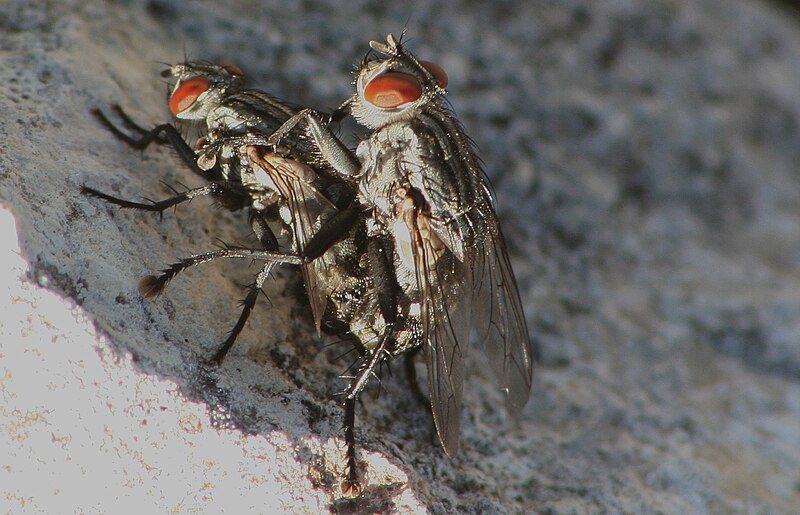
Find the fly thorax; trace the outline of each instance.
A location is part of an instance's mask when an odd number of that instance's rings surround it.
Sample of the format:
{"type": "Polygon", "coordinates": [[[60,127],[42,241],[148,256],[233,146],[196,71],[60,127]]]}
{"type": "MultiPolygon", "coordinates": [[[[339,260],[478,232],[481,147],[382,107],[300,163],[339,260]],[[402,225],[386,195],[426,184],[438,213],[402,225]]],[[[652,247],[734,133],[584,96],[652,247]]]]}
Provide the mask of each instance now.
{"type": "Polygon", "coordinates": [[[393,211],[394,201],[391,197],[397,184],[408,184],[408,171],[415,168],[414,158],[410,169],[406,168],[405,162],[408,156],[409,143],[408,138],[413,137],[413,133],[403,124],[392,124],[377,131],[359,145],[357,155],[362,164],[362,174],[359,184],[359,192],[362,203],[374,207],[384,217],[393,218],[393,211]]]}

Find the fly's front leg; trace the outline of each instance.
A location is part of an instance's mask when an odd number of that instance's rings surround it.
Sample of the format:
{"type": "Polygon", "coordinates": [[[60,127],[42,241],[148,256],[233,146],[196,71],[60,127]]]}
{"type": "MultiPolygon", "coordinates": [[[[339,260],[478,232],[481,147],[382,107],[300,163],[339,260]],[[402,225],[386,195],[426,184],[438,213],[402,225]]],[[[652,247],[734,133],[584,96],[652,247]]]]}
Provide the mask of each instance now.
{"type": "Polygon", "coordinates": [[[176,127],[171,124],[161,124],[151,130],[146,131],[132,121],[119,106],[114,106],[115,111],[122,113],[121,117],[125,123],[140,133],[140,138],[135,138],[123,132],[111,122],[105,114],[99,109],[93,109],[92,114],[115,136],[133,148],[144,150],[153,142],[171,145],[178,154],[181,159],[193,172],[206,179],[217,179],[216,171],[203,171],[197,164],[194,149],[187,144],[176,127]]]}
{"type": "Polygon", "coordinates": [[[221,182],[214,182],[206,186],[190,189],[173,197],[159,201],[155,201],[148,203],[141,203],[118,198],[84,185],[81,188],[81,193],[87,195],[96,197],[122,208],[142,210],[156,212],[162,215],[166,209],[201,196],[212,195],[226,207],[241,206],[246,198],[245,194],[236,191],[228,184],[221,182]]]}
{"type": "Polygon", "coordinates": [[[342,120],[352,112],[352,107],[353,98],[351,97],[341,104],[330,116],[327,125],[340,122],[342,120]]]}
{"type": "Polygon", "coordinates": [[[111,107],[118,112],[123,112],[122,118],[124,123],[140,134],[139,138],[132,137],[122,131],[98,108],[91,109],[91,112],[106,129],[123,142],[136,149],[143,150],[154,142],[161,144],[165,144],[170,142],[161,134],[168,124],[162,124],[149,131],[145,131],[128,116],[117,104],[111,107]]]}
{"type": "MultiPolygon", "coordinates": [[[[142,135],[144,135],[150,132],[150,130],[146,129],[135,122],[122,108],[119,104],[113,104],[111,108],[128,128],[142,135]]],[[[169,144],[169,141],[162,136],[159,135],[155,140],[160,144],[169,144]]],[[[103,124],[111,125],[111,122],[107,120],[105,116],[97,110],[98,111],[97,116],[105,119],[103,124]]]]}
{"type": "Polygon", "coordinates": [[[308,133],[313,139],[324,160],[328,162],[335,172],[347,180],[352,180],[360,172],[360,163],[350,150],[343,144],[320,118],[318,113],[310,109],[304,109],[289,119],[262,143],[266,146],[275,146],[301,122],[306,122],[308,133]]]}

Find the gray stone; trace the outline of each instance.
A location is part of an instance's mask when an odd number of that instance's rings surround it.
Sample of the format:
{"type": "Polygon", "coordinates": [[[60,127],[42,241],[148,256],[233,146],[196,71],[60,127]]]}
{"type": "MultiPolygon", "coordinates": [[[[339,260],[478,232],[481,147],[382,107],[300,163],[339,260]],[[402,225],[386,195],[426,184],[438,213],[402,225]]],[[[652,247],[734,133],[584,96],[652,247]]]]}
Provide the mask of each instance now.
{"type": "Polygon", "coordinates": [[[0,15],[0,228],[9,244],[3,251],[0,354],[1,504],[13,511],[268,511],[598,512],[796,512],[800,502],[800,98],[800,35],[795,20],[761,1],[683,0],[476,2],[441,3],[233,2],[154,0],[147,2],[29,2],[5,0],[0,15]],[[182,256],[208,249],[217,241],[248,241],[245,221],[199,200],[163,217],[118,210],[78,194],[81,183],[130,198],[167,196],[165,184],[198,183],[169,151],[150,149],[140,155],[114,139],[90,116],[90,108],[119,103],[145,126],[168,120],[159,63],[190,57],[236,63],[261,87],[282,98],[319,108],[333,108],[350,93],[351,72],[372,39],[407,27],[408,47],[449,71],[452,105],[478,145],[497,192],[499,208],[539,356],[531,402],[516,419],[508,416],[477,348],[469,355],[461,454],[451,461],[438,448],[428,413],[416,404],[397,366],[380,396],[370,389],[359,412],[357,434],[370,485],[359,502],[341,500],[338,483],[343,464],[340,408],[336,399],[348,361],[335,359],[346,347],[315,336],[294,270],[279,273],[223,368],[203,366],[232,324],[243,288],[257,270],[235,263],[206,265],[177,278],[155,301],[144,301],[135,290],[138,278],[182,256]]]}

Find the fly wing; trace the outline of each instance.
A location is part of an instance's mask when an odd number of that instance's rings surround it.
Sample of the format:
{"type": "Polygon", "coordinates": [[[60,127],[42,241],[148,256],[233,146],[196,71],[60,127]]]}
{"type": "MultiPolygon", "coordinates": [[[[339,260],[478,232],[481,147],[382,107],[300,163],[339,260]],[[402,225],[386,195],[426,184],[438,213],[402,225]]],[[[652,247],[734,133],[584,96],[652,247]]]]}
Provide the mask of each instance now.
{"type": "Polygon", "coordinates": [[[450,253],[443,250],[443,244],[429,227],[426,231],[420,227],[423,215],[415,212],[409,225],[411,236],[415,273],[420,295],[420,310],[426,343],[425,349],[433,417],[442,446],[449,456],[454,456],[459,448],[460,417],[464,374],[464,354],[468,341],[470,328],[469,315],[469,288],[467,282],[469,275],[465,273],[464,265],[450,253]]]}
{"type": "Polygon", "coordinates": [[[530,343],[518,290],[496,214],[494,210],[491,186],[474,151],[474,146],[455,117],[445,108],[438,107],[431,110],[424,122],[433,138],[423,148],[427,170],[423,175],[427,198],[431,204],[431,210],[447,222],[451,233],[464,241],[464,260],[470,273],[473,324],[483,345],[489,362],[507,395],[509,406],[515,411],[523,406],[528,398],[531,384],[532,370],[530,343]],[[438,163],[444,163],[435,174],[429,170],[438,163]]]}
{"type": "MultiPolygon", "coordinates": [[[[307,165],[266,152],[257,147],[250,147],[248,154],[253,165],[257,165],[269,175],[288,208],[297,248],[303,249],[319,228],[322,220],[335,212],[335,206],[312,185],[317,174],[307,165]]],[[[316,327],[319,332],[327,301],[331,292],[325,278],[329,264],[324,255],[301,267],[316,327]]]]}
{"type": "Polygon", "coordinates": [[[508,405],[514,413],[524,406],[529,396],[532,378],[531,346],[518,289],[502,234],[493,211],[488,207],[487,212],[482,215],[487,227],[473,255],[472,277],[473,283],[473,316],[479,339],[483,346],[491,366],[507,396],[508,405]]]}
{"type": "MultiPolygon", "coordinates": [[[[421,156],[404,155],[404,168],[411,171],[411,182],[418,185],[428,207],[437,216],[428,222],[431,229],[447,248],[464,266],[466,286],[471,288],[463,293],[471,298],[472,318],[466,323],[475,327],[490,364],[507,396],[509,406],[515,411],[524,406],[529,396],[532,374],[530,343],[518,290],[496,214],[492,206],[491,189],[469,145],[462,146],[443,135],[427,140],[420,136],[420,145],[416,150],[421,156]],[[458,155],[461,159],[446,159],[458,155]]],[[[454,125],[450,132],[434,127],[434,135],[438,129],[443,134],[459,130],[454,125]]],[[[459,281],[449,280],[453,285],[459,281]]]]}

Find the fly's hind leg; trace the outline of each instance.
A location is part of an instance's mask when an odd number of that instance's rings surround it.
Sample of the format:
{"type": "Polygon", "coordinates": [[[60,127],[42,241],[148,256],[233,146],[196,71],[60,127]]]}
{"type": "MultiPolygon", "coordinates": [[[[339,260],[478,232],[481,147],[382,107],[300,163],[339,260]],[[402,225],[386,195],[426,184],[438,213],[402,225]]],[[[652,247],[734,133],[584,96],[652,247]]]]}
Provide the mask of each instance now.
{"type": "MultiPolygon", "coordinates": [[[[215,364],[220,365],[244,327],[257,301],[259,293],[276,262],[268,262],[263,265],[254,282],[248,288],[248,294],[242,301],[242,311],[239,318],[220,348],[209,361],[215,364]]],[[[278,251],[278,241],[268,224],[260,212],[254,211],[251,215],[250,221],[254,232],[258,238],[264,251],[278,251]]]]}

